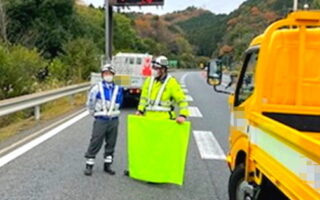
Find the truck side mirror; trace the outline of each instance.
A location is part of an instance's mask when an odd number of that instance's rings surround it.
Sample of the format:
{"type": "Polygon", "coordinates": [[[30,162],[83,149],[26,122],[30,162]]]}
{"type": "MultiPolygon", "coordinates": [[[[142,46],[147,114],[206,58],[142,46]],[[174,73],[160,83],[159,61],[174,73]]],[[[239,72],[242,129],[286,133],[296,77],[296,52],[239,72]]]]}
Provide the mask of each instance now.
{"type": "Polygon", "coordinates": [[[209,85],[216,86],[220,85],[222,81],[222,70],[221,63],[217,60],[213,60],[208,63],[207,70],[207,81],[209,85]]]}

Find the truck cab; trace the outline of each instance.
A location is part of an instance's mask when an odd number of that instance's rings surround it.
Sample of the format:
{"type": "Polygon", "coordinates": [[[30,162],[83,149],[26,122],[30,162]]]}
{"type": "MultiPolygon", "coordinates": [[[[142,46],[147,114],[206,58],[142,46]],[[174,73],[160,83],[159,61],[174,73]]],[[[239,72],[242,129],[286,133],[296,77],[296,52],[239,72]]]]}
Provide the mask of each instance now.
{"type": "MultiPolygon", "coordinates": [[[[231,113],[230,118],[229,152],[227,158],[227,162],[231,172],[229,180],[229,195],[231,200],[268,199],[287,199],[306,200],[320,199],[320,11],[297,11],[290,14],[285,18],[274,23],[267,28],[264,33],[253,40],[246,51],[244,60],[235,91],[229,98],[230,109],[231,113]]],[[[208,83],[216,87],[222,83],[221,76],[222,71],[220,65],[212,65],[208,70],[208,83]]]]}

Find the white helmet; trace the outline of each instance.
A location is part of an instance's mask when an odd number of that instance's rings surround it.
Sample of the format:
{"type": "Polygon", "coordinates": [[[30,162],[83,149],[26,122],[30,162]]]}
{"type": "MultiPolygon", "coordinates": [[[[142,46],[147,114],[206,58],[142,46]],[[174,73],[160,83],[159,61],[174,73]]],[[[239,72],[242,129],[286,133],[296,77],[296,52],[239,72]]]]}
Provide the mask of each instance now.
{"type": "Polygon", "coordinates": [[[157,57],[154,61],[152,61],[153,66],[158,68],[165,67],[167,68],[168,66],[168,61],[167,57],[163,56],[161,56],[157,57]]]}
{"type": "Polygon", "coordinates": [[[101,71],[102,73],[106,71],[108,71],[114,74],[115,74],[115,70],[112,66],[111,64],[105,64],[101,69],[101,71]]]}

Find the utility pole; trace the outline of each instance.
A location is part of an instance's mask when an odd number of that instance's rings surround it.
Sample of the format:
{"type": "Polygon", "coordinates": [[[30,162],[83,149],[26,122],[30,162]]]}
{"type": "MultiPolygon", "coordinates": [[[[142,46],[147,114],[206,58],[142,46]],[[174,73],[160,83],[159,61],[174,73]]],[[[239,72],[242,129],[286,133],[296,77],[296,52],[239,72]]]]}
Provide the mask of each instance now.
{"type": "Polygon", "coordinates": [[[112,45],[111,41],[112,29],[112,8],[109,4],[109,0],[105,0],[105,59],[107,63],[111,63],[112,45]]]}
{"type": "Polygon", "coordinates": [[[298,0],[292,0],[294,1],[293,4],[293,11],[297,11],[298,9],[298,0]]]}
{"type": "Polygon", "coordinates": [[[120,5],[122,7],[128,6],[126,7],[135,6],[143,6],[141,5],[148,6],[159,6],[164,5],[164,0],[156,0],[158,1],[150,0],[122,0],[118,2],[117,0],[104,0],[105,6],[105,53],[104,57],[105,56],[104,60],[100,61],[104,64],[107,63],[111,63],[112,59],[112,42],[113,28],[112,30],[113,24],[113,6],[117,6],[119,10],[120,5]]]}
{"type": "Polygon", "coordinates": [[[1,38],[6,44],[7,42],[7,32],[6,27],[7,29],[7,23],[4,3],[2,0],[0,0],[0,40],[1,42],[1,38]]]}

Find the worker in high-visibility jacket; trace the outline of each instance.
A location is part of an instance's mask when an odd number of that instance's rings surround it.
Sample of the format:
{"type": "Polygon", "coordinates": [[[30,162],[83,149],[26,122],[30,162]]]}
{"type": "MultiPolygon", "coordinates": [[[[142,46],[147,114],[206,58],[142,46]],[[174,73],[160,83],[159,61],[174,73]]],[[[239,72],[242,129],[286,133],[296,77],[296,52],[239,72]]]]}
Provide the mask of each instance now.
{"type": "Polygon", "coordinates": [[[84,174],[88,176],[92,175],[92,171],[94,164],[95,158],[102,146],[105,139],[104,166],[104,171],[110,175],[114,175],[116,173],[110,168],[113,161],[115,146],[118,133],[119,117],[120,113],[119,109],[123,100],[123,89],[119,86],[114,83],[113,78],[115,74],[115,70],[110,64],[106,64],[101,71],[101,75],[103,80],[99,82],[91,88],[88,97],[87,106],[90,113],[95,119],[93,126],[92,136],[90,142],[87,152],[85,154],[86,162],[86,166],[84,174]]]}
{"type": "MultiPolygon", "coordinates": [[[[140,99],[138,107],[137,115],[143,115],[149,117],[153,117],[159,119],[167,119],[176,120],[176,122],[180,124],[184,123],[186,119],[189,115],[188,103],[186,97],[182,88],[178,82],[175,78],[168,74],[168,59],[164,56],[157,57],[152,63],[153,76],[147,78],[144,82],[140,99]],[[179,108],[178,116],[175,112],[174,106],[177,104],[179,108]]],[[[129,176],[130,175],[128,170],[124,170],[124,175],[129,176]]]]}
{"type": "Polygon", "coordinates": [[[189,115],[188,104],[185,94],[177,80],[175,78],[168,74],[168,59],[164,56],[158,56],[152,63],[153,72],[153,76],[146,79],[143,85],[142,91],[138,107],[137,115],[144,115],[150,117],[175,120],[179,123],[183,123],[189,115]],[[174,111],[175,104],[177,104],[179,108],[178,117],[174,111]]]}

